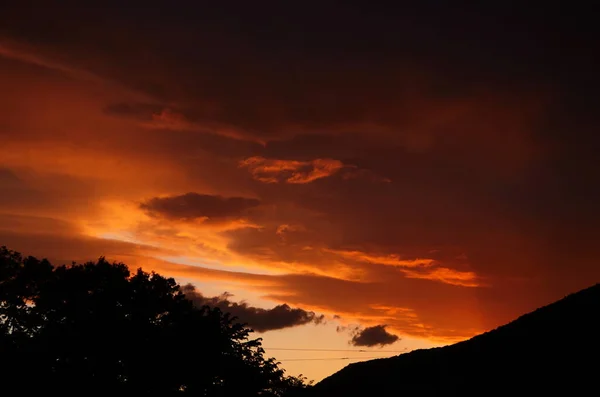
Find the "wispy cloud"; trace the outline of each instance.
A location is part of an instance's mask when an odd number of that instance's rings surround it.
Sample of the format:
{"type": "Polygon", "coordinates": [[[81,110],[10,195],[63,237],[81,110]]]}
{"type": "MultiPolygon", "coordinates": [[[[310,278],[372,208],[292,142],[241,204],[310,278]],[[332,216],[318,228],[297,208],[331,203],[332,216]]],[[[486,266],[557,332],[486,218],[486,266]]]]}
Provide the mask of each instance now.
{"type": "Polygon", "coordinates": [[[435,263],[435,259],[423,258],[406,259],[399,257],[401,256],[393,254],[385,255],[381,255],[371,254],[356,250],[341,250],[325,249],[325,251],[336,254],[345,258],[376,264],[403,267],[427,267],[432,265],[435,263]]]}
{"type": "Polygon", "coordinates": [[[0,38],[0,56],[9,59],[33,65],[60,72],[75,78],[88,81],[106,83],[107,80],[95,74],[83,69],[75,67],[63,62],[47,57],[23,44],[18,44],[10,40],[0,38]]]}
{"type": "Polygon", "coordinates": [[[403,258],[399,255],[393,254],[384,255],[372,254],[356,250],[340,250],[324,249],[324,251],[336,254],[345,258],[357,261],[381,265],[397,267],[407,278],[418,279],[422,279],[436,281],[452,285],[466,287],[479,287],[483,285],[480,279],[475,272],[469,271],[455,270],[447,267],[443,267],[441,261],[430,258],[403,258]]]}
{"type": "Polygon", "coordinates": [[[286,160],[280,159],[269,159],[255,155],[240,162],[240,166],[248,169],[254,179],[266,183],[275,183],[284,182],[294,184],[303,184],[312,182],[316,180],[334,175],[342,169],[344,165],[341,161],[332,159],[316,159],[309,161],[286,160]]]}
{"type": "Polygon", "coordinates": [[[479,287],[484,286],[476,273],[469,271],[460,271],[442,267],[432,269],[429,269],[425,271],[417,271],[405,269],[403,272],[408,278],[431,280],[453,285],[467,287],[479,287]]]}

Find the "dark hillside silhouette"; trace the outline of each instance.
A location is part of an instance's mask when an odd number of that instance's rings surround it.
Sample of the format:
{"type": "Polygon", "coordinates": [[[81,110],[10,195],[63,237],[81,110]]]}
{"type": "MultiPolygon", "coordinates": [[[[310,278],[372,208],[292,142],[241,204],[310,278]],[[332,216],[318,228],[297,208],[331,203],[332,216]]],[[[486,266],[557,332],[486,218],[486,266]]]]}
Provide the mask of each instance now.
{"type": "Polygon", "coordinates": [[[132,275],[124,264],[112,264],[102,259],[94,263],[55,267],[45,260],[40,261],[32,257],[25,258],[15,252],[0,246],[0,379],[3,395],[95,395],[168,396],[177,395],[206,396],[271,396],[296,395],[304,390],[303,379],[285,376],[274,360],[264,358],[260,339],[249,339],[250,330],[216,308],[196,307],[182,292],[174,280],[139,270],[132,275]]]}
{"type": "Polygon", "coordinates": [[[463,342],[446,347],[415,351],[395,357],[352,364],[317,384],[311,391],[310,396],[490,396],[541,396],[548,395],[577,396],[600,395],[600,283],[519,318],[511,323],[463,342]]]}

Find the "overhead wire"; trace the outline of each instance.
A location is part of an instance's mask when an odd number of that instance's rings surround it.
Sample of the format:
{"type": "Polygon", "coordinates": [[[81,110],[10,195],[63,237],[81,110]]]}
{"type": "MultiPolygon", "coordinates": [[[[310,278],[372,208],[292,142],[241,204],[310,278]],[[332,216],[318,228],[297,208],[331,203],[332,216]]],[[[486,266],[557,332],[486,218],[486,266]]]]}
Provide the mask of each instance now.
{"type": "MultiPolygon", "coordinates": [[[[281,351],[326,352],[336,352],[359,353],[369,353],[373,354],[384,353],[404,353],[409,350],[406,348],[402,350],[378,350],[356,349],[337,349],[315,348],[294,348],[272,347],[262,347],[267,351],[272,351],[276,350],[281,351]]],[[[346,357],[322,357],[314,358],[316,357],[304,358],[298,357],[278,359],[276,361],[317,361],[340,360],[361,360],[383,358],[389,358],[392,356],[370,356],[350,357],[344,356],[346,357]]]]}
{"type": "Polygon", "coordinates": [[[315,349],[309,348],[289,348],[267,347],[262,347],[266,350],[270,350],[293,351],[307,351],[338,352],[343,352],[366,353],[404,353],[408,350],[406,348],[403,350],[382,350],[350,349],[331,349],[313,348],[315,349]]]}
{"type": "Polygon", "coordinates": [[[390,358],[388,357],[333,357],[331,358],[297,358],[279,359],[276,361],[315,361],[336,360],[362,360],[367,359],[386,358],[390,358]]]}

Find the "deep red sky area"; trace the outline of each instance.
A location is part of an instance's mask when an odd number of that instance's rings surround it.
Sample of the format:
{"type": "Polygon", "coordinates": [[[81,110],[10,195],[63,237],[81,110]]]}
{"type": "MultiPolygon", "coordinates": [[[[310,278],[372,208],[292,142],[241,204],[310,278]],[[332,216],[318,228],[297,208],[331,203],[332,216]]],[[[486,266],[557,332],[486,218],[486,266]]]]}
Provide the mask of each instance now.
{"type": "MultiPolygon", "coordinates": [[[[7,1],[0,8],[0,245],[63,263],[106,257],[168,274],[196,284],[208,296],[227,290],[257,306],[268,308],[281,303],[328,316],[328,323],[319,325],[345,346],[357,329],[385,325],[385,332],[370,334],[383,346],[395,343],[388,335],[440,344],[462,339],[502,324],[526,312],[600,280],[598,260],[599,176],[597,24],[591,11],[551,5],[539,8],[505,0],[467,9],[428,0],[411,5],[328,2],[130,2],[45,2],[7,1]]],[[[311,347],[309,330],[304,341],[297,335],[277,342],[311,347]]]]}

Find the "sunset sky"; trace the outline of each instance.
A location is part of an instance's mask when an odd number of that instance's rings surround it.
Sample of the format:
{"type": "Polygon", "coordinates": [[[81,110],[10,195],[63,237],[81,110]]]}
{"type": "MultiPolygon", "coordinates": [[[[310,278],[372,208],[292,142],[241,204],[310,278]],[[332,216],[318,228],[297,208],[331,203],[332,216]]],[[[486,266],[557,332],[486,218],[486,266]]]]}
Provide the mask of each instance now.
{"type": "Polygon", "coordinates": [[[414,349],[451,343],[493,328],[535,308],[599,281],[598,249],[600,188],[597,24],[591,12],[550,5],[520,9],[521,2],[491,1],[476,8],[451,7],[449,2],[382,2],[377,6],[357,6],[357,2],[231,1],[116,2],[110,1],[5,1],[0,7],[0,245],[61,264],[105,257],[170,276],[196,287],[196,298],[233,308],[263,336],[267,354],[278,358],[289,373],[319,380],[351,362],[338,358],[386,357],[414,349]]]}

